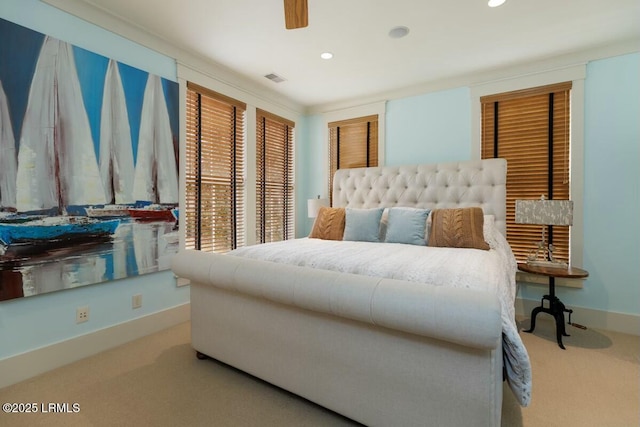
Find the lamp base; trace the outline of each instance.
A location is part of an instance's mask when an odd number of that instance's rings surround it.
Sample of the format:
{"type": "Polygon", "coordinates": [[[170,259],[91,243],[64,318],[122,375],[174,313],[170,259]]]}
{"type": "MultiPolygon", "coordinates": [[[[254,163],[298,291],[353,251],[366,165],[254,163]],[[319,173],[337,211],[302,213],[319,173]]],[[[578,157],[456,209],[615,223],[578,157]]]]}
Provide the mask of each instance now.
{"type": "Polygon", "coordinates": [[[527,260],[527,264],[531,266],[550,268],[566,269],[568,268],[568,264],[563,262],[556,261],[540,260],[527,260]]]}

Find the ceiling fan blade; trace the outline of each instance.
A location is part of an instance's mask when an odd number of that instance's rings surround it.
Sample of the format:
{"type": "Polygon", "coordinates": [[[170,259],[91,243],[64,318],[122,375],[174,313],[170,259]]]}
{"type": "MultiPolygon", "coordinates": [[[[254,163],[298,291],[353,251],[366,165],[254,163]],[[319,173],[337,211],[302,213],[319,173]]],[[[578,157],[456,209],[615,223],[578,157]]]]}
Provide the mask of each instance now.
{"type": "Polygon", "coordinates": [[[285,19],[285,23],[286,29],[293,29],[302,28],[308,26],[308,11],[307,0],[284,0],[285,19]]]}

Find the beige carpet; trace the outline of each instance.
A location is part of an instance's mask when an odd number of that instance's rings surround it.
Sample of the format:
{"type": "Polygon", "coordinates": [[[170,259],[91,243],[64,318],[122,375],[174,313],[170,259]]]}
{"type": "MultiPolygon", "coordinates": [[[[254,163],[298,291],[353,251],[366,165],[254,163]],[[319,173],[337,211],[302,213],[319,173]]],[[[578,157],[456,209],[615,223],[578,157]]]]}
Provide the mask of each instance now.
{"type": "MultiPolygon", "coordinates": [[[[0,402],[35,402],[40,410],[50,403],[67,403],[72,412],[74,402],[80,406],[77,413],[0,414],[0,426],[290,426],[348,426],[356,423],[295,396],[217,362],[198,360],[189,344],[189,322],[169,329],[0,390],[0,402]]],[[[640,425],[640,338],[622,334],[568,327],[571,337],[565,338],[566,351],[561,350],[555,342],[553,324],[540,315],[535,334],[521,334],[532,360],[534,382],[531,407],[519,408],[509,390],[505,388],[503,426],[560,426],[634,427],[640,425]]],[[[521,325],[528,328],[528,318],[521,325]]]]}

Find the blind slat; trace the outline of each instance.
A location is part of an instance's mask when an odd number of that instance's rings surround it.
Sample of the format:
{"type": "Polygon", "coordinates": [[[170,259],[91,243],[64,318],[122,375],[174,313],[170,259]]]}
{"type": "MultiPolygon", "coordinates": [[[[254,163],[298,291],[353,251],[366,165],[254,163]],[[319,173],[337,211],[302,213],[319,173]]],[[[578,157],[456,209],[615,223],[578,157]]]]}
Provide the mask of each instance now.
{"type": "Polygon", "coordinates": [[[245,104],[189,82],[187,86],[186,199],[185,212],[186,248],[206,251],[225,252],[244,245],[244,146],[244,116],[245,104]]]}
{"type": "MultiPolygon", "coordinates": [[[[530,251],[535,250],[535,243],[541,239],[542,225],[515,224],[515,200],[524,199],[539,199],[541,195],[555,199],[569,199],[570,121],[570,96],[571,82],[543,87],[481,97],[482,125],[482,143],[481,154],[483,158],[502,157],[508,161],[507,182],[507,238],[518,261],[525,261],[530,251]],[[548,141],[551,133],[552,144],[548,141]],[[550,158],[553,164],[549,169],[550,158]],[[554,148],[550,151],[550,144],[554,148]]],[[[554,257],[569,262],[569,227],[554,226],[550,237],[555,248],[554,257]]]]}
{"type": "Polygon", "coordinates": [[[378,115],[373,115],[329,123],[329,155],[330,159],[329,184],[329,192],[331,202],[332,198],[333,177],[337,169],[364,167],[373,167],[378,166],[378,115]]]}
{"type": "Polygon", "coordinates": [[[294,237],[294,192],[293,137],[294,123],[288,120],[263,110],[257,109],[256,120],[256,238],[258,242],[262,243],[286,240],[294,237]]]}

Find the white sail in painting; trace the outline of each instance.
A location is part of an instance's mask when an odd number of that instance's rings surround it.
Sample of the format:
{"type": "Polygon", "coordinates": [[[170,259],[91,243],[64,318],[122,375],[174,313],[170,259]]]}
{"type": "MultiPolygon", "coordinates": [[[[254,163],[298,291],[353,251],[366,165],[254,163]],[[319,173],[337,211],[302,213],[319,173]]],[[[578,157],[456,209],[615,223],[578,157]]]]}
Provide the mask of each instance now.
{"type": "Polygon", "coordinates": [[[16,208],[16,185],[17,161],[14,135],[8,108],[8,103],[4,89],[0,80],[0,208],[16,208]]]}
{"type": "Polygon", "coordinates": [[[56,207],[61,209],[69,205],[81,205],[102,204],[106,202],[104,190],[98,167],[89,123],[76,70],[72,46],[59,40],[46,36],[35,69],[30,89],[19,146],[17,178],[17,211],[41,210],[56,207]]]}
{"type": "Polygon", "coordinates": [[[117,62],[111,59],[106,72],[101,115],[100,144],[100,172],[102,177],[107,203],[125,204],[134,202],[132,194],[134,175],[134,164],[130,129],[124,92],[117,62]]]}
{"type": "Polygon", "coordinates": [[[167,107],[160,77],[150,74],[145,89],[141,116],[140,131],[135,171],[134,188],[134,199],[139,200],[170,204],[178,203],[178,176],[174,148],[167,107]]]}

